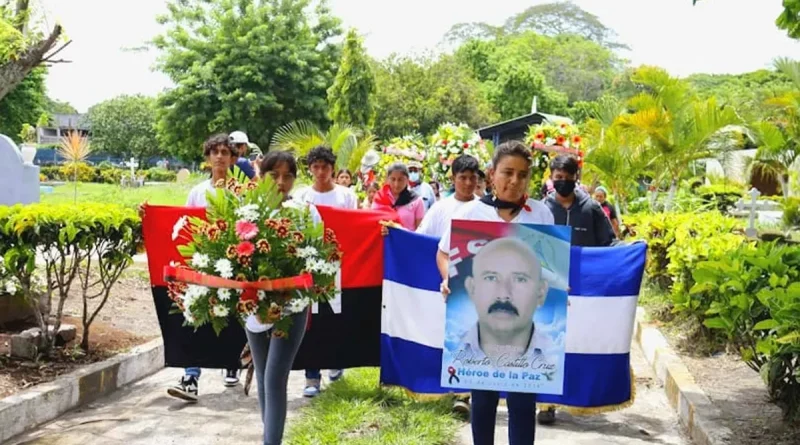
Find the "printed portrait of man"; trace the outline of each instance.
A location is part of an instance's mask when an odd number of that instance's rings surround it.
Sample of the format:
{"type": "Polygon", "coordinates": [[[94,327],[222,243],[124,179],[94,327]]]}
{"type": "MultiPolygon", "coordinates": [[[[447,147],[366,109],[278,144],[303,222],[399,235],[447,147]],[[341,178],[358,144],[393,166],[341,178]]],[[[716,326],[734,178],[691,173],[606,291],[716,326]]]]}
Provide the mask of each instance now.
{"type": "Polygon", "coordinates": [[[501,357],[508,359],[518,358],[525,355],[538,353],[542,345],[537,345],[533,318],[535,311],[544,304],[548,290],[548,283],[543,277],[541,263],[530,246],[516,238],[500,238],[491,241],[483,246],[473,258],[471,275],[465,278],[464,287],[478,315],[477,324],[466,333],[462,339],[463,348],[475,358],[484,357],[494,360],[501,357]]]}

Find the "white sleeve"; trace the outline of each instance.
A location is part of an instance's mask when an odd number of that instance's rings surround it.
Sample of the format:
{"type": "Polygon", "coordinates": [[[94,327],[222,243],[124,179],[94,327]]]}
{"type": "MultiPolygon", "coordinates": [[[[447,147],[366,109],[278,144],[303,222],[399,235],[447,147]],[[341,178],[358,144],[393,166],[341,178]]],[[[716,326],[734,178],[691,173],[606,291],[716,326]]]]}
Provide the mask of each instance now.
{"type": "Polygon", "coordinates": [[[318,224],[323,222],[320,214],[317,208],[313,204],[309,204],[309,208],[311,216],[312,221],[314,224],[318,224]]]}
{"type": "Polygon", "coordinates": [[[437,223],[436,219],[439,213],[438,209],[439,207],[437,202],[424,214],[422,221],[416,231],[417,233],[434,236],[435,234],[435,227],[437,223]]]}
{"type": "Polygon", "coordinates": [[[347,190],[349,195],[350,201],[351,201],[348,208],[353,209],[358,209],[358,198],[356,194],[352,189],[348,188],[347,190]]]}
{"type": "Polygon", "coordinates": [[[439,250],[449,255],[450,249],[451,224],[447,224],[441,237],[438,246],[439,250]]]}
{"type": "Polygon", "coordinates": [[[192,188],[189,193],[187,197],[187,200],[185,206],[188,207],[197,207],[196,191],[197,189],[196,188],[192,188]]]}

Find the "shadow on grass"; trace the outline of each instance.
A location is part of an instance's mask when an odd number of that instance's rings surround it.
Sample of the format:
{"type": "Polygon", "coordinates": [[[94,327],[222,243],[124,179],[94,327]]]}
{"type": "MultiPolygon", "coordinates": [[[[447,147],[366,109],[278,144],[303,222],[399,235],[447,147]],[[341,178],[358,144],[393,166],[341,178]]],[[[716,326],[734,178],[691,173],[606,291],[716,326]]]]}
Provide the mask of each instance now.
{"type": "Polygon", "coordinates": [[[435,401],[415,401],[398,388],[383,388],[378,385],[379,371],[376,367],[347,370],[343,379],[332,384],[308,406],[301,410],[301,415],[289,425],[286,442],[292,444],[345,444],[364,445],[395,444],[444,445],[454,443],[457,431],[462,423],[451,414],[452,400],[446,397],[435,401]]]}

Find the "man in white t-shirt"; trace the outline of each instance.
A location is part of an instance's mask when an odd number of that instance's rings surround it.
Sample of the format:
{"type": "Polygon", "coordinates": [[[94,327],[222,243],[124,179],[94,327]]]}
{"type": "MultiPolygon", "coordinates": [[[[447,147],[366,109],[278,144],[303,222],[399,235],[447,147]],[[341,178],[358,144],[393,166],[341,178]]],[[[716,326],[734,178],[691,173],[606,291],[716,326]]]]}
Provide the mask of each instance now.
{"type": "MultiPolygon", "coordinates": [[[[317,146],[308,153],[306,162],[314,179],[313,185],[300,190],[294,195],[294,199],[310,204],[349,209],[358,209],[358,199],[354,192],[349,188],[336,184],[334,179],[336,156],[331,149],[325,146],[317,146]]],[[[319,394],[321,386],[321,372],[317,369],[307,369],[305,373],[306,379],[306,386],[303,393],[305,397],[315,397],[319,394]]],[[[343,370],[329,370],[329,377],[331,381],[335,381],[343,377],[343,370]]]]}
{"type": "Polygon", "coordinates": [[[430,236],[441,237],[449,226],[455,211],[467,203],[477,198],[474,192],[480,171],[478,159],[469,155],[462,155],[455,159],[451,168],[452,180],[456,190],[453,194],[435,203],[425,215],[416,232],[430,236]]]}
{"type": "Polygon", "coordinates": [[[422,180],[422,164],[418,161],[411,161],[407,164],[409,172],[409,188],[422,198],[425,206],[426,213],[436,201],[436,196],[431,186],[422,180]]]}

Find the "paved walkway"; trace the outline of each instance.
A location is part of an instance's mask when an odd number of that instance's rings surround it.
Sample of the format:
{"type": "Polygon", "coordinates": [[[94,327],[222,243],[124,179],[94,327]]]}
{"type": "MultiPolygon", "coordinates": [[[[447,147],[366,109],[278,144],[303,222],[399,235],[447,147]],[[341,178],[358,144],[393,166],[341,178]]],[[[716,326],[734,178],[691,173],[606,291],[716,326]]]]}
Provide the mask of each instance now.
{"type": "MultiPolygon", "coordinates": [[[[240,387],[224,389],[219,371],[207,371],[201,380],[201,401],[196,405],[187,405],[168,397],[164,389],[176,381],[181,374],[181,370],[167,369],[77,411],[69,413],[51,423],[9,442],[14,445],[190,445],[259,444],[261,429],[255,392],[246,397],[240,387]]],[[[678,424],[677,419],[638,348],[634,346],[632,361],[637,379],[637,397],[634,405],[625,410],[598,416],[577,418],[559,414],[559,421],[554,427],[537,427],[537,445],[650,444],[689,445],[678,424]]],[[[298,415],[297,409],[310,402],[300,396],[303,382],[302,372],[293,372],[290,381],[290,413],[288,423],[298,415]]],[[[502,407],[498,420],[497,445],[507,444],[507,415],[502,407]]],[[[457,439],[457,445],[471,444],[469,426],[465,423],[457,439]]]]}

